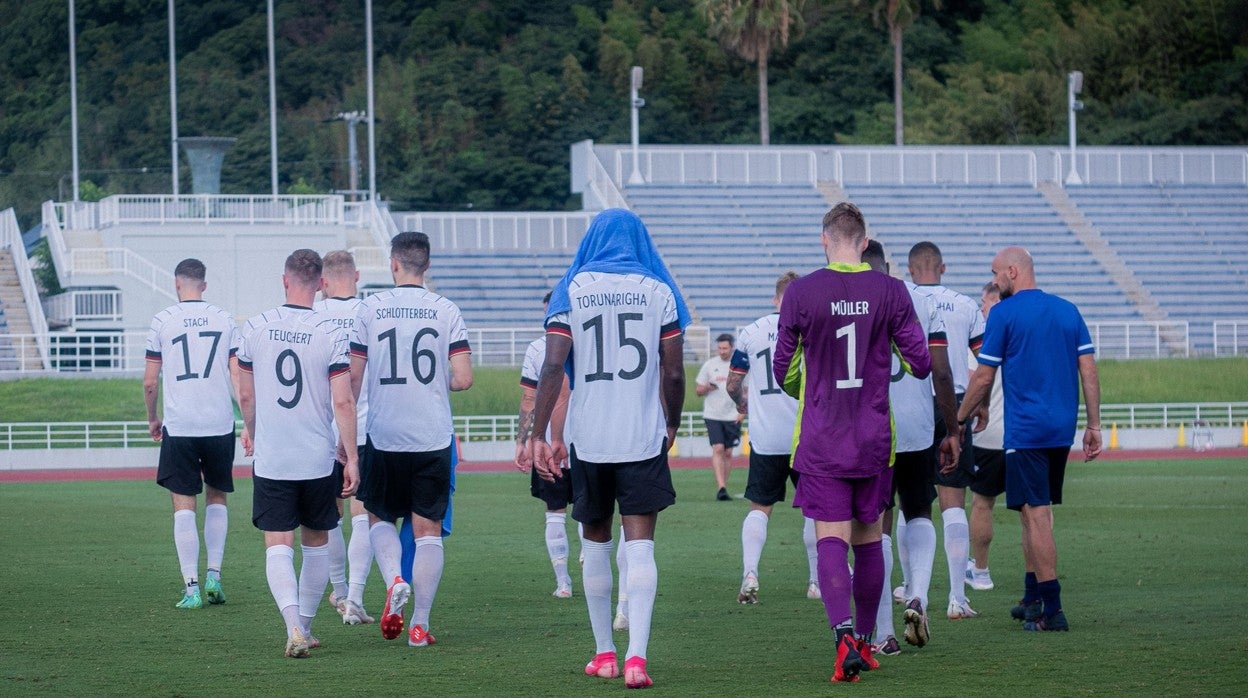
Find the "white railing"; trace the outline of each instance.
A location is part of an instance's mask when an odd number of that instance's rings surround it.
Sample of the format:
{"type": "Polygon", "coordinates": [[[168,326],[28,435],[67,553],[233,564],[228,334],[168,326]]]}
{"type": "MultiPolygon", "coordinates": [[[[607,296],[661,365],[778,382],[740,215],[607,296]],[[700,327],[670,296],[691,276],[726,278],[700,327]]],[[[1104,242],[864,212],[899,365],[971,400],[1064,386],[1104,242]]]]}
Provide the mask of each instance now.
{"type": "Polygon", "coordinates": [[[1029,184],[1034,186],[1037,180],[1036,154],[1028,149],[1000,149],[903,147],[899,148],[845,148],[834,151],[834,179],[843,185],[942,184],[1029,184]]]}
{"type": "MultiPolygon", "coordinates": [[[[0,450],[76,448],[123,448],[156,446],[149,436],[147,421],[101,422],[80,422],[46,422],[0,423],[0,450]]],[[[1190,426],[1198,422],[1205,427],[1215,428],[1236,427],[1248,420],[1248,402],[1231,403],[1147,404],[1125,404],[1103,405],[1101,411],[1102,423],[1124,429],[1172,428],[1182,425],[1190,426]]],[[[465,442],[513,441],[517,430],[517,415],[492,415],[454,416],[455,433],[465,442]]],[[[697,437],[707,435],[701,411],[684,411],[681,416],[678,437],[697,437]]],[[[1079,414],[1080,428],[1085,423],[1082,407],[1079,414]]],[[[241,433],[242,423],[237,422],[234,430],[241,433]]]]}
{"type": "Polygon", "coordinates": [[[383,250],[388,250],[391,240],[400,232],[389,210],[376,203],[376,202],[365,202],[366,208],[368,225],[375,241],[383,250]]]}
{"type": "Polygon", "coordinates": [[[76,248],[69,251],[69,282],[73,283],[77,275],[122,274],[128,276],[142,283],[155,292],[175,302],[177,298],[174,288],[174,278],[173,274],[127,248],[76,248]]]}
{"type": "Polygon", "coordinates": [[[46,362],[48,355],[46,336],[48,329],[46,318],[39,297],[38,290],[25,249],[24,243],[14,210],[10,208],[0,212],[0,248],[8,248],[11,252],[16,273],[32,331],[36,336],[45,338],[36,342],[37,356],[46,362]]]}
{"type": "Polygon", "coordinates": [[[1234,321],[1217,321],[1213,323],[1213,343],[1215,356],[1236,356],[1248,354],[1248,320],[1238,320],[1234,321]]]}
{"type": "MultiPolygon", "coordinates": [[[[644,148],[639,151],[639,165],[643,179],[649,183],[690,184],[809,184],[813,186],[817,180],[817,156],[813,150],[754,148],[644,148]]],[[[614,151],[614,181],[621,184],[626,182],[632,170],[632,150],[619,149],[614,151]]]]}
{"type": "Polygon", "coordinates": [[[587,194],[592,193],[592,197],[584,203],[584,207],[588,210],[618,208],[630,209],[629,204],[622,194],[617,183],[606,170],[593,148],[587,148],[587,164],[589,169],[587,187],[587,194]]]}
{"type": "MultiPolygon", "coordinates": [[[[1111,149],[1083,148],[1077,152],[1075,160],[1083,184],[1131,185],[1136,184],[1189,184],[1248,185],[1248,150],[1223,148],[1111,149]]],[[[1070,166],[1069,153],[1065,151],[1053,151],[1051,180],[1060,183],[1064,181],[1070,166]]]]}
{"type": "Polygon", "coordinates": [[[507,249],[570,250],[578,245],[593,217],[593,212],[575,212],[525,213],[495,212],[468,213],[450,212],[428,212],[399,214],[403,230],[421,231],[428,234],[435,249],[460,249],[483,250],[507,249]]]}
{"type": "Polygon", "coordinates": [[[123,320],[121,309],[121,291],[103,289],[99,290],[74,290],[48,297],[42,301],[46,316],[59,320],[67,321],[71,324],[82,321],[96,321],[119,322],[123,320]]]}
{"type": "Polygon", "coordinates": [[[1180,321],[1151,322],[1147,321],[1128,322],[1096,322],[1087,324],[1098,358],[1130,359],[1137,358],[1156,358],[1174,356],[1190,357],[1189,323],[1180,321]]]}
{"type": "Polygon", "coordinates": [[[42,205],[42,213],[43,233],[48,242],[53,264],[56,270],[59,282],[63,286],[69,285],[70,273],[68,251],[63,231],[67,228],[64,217],[72,212],[73,207],[65,204],[57,204],[51,201],[45,201],[42,205]]]}
{"type": "Polygon", "coordinates": [[[315,224],[340,225],[345,223],[343,197],[335,195],[300,196],[226,195],[113,195],[96,203],[54,204],[58,209],[57,217],[66,229],[95,229],[124,224],[215,223],[263,224],[315,224]]]}
{"type": "Polygon", "coordinates": [[[144,352],[146,337],[145,331],[121,332],[82,332],[50,332],[42,335],[26,334],[12,334],[0,336],[0,374],[39,374],[49,372],[87,373],[141,373],[144,367],[144,352]],[[39,347],[41,342],[46,342],[48,349],[48,359],[42,366],[23,359],[39,347]]]}

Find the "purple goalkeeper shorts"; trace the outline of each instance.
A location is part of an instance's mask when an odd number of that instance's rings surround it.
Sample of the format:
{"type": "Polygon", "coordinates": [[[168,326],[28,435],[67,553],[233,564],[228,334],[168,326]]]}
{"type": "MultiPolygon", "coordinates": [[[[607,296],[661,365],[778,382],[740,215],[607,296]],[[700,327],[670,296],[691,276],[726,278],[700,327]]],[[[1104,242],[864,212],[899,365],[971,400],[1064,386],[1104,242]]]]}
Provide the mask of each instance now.
{"type": "Polygon", "coordinates": [[[804,516],[818,521],[837,522],[855,519],[864,524],[871,524],[878,520],[891,496],[892,468],[888,467],[872,478],[836,478],[803,473],[797,481],[793,506],[801,508],[804,516]]]}

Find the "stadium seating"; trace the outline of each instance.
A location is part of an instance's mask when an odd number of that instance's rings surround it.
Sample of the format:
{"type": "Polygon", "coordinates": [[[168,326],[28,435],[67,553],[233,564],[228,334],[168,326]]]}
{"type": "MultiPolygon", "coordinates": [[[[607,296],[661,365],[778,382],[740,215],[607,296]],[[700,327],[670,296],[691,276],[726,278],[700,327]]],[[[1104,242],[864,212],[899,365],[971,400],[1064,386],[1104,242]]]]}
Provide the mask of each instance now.
{"type": "Polygon", "coordinates": [[[574,249],[558,252],[517,250],[488,252],[460,249],[440,251],[434,256],[427,276],[430,287],[459,305],[468,328],[534,326],[540,324],[542,318],[541,299],[562,275],[573,257],[574,249]]]}

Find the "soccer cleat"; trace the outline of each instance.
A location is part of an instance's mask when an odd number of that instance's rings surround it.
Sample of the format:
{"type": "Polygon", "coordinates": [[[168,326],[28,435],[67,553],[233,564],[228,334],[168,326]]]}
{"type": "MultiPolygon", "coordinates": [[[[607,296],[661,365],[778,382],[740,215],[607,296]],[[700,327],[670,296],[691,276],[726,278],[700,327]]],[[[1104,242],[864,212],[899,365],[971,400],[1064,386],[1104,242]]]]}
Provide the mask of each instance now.
{"type": "Polygon", "coordinates": [[[1023,630],[1028,631],[1069,631],[1069,624],[1063,612],[1060,610],[1051,615],[1043,616],[1034,621],[1028,621],[1024,623],[1023,630]]]}
{"type": "Polygon", "coordinates": [[[1013,619],[1028,622],[1033,622],[1037,621],[1041,618],[1043,605],[1041,600],[1037,600],[1029,604],[1025,600],[1021,601],[1011,609],[1010,614],[1013,619]]]}
{"type": "Polygon", "coordinates": [[[867,666],[857,648],[857,643],[850,632],[845,632],[837,642],[837,651],[834,672],[830,680],[834,682],[857,682],[859,678],[858,674],[867,666]]]}
{"type": "Polygon", "coordinates": [[[994,584],[987,569],[980,571],[969,566],[966,572],[965,584],[974,590],[981,591],[987,591],[994,589],[994,584]]]}
{"type": "Polygon", "coordinates": [[[409,630],[409,634],[408,645],[414,647],[422,647],[436,644],[436,639],[421,625],[413,623],[409,630]]]}
{"type": "Polygon", "coordinates": [[[402,578],[396,576],[387,592],[387,596],[380,624],[383,637],[388,640],[397,638],[402,632],[404,624],[403,608],[410,595],[411,588],[402,578]]]}
{"type": "Polygon", "coordinates": [[[893,598],[896,603],[904,605],[907,603],[907,591],[905,585],[894,587],[893,594],[893,598]]]}
{"type": "Polygon", "coordinates": [[[572,586],[570,580],[559,582],[556,589],[552,594],[554,597],[563,599],[570,598],[573,596],[572,586]]]}
{"type": "Polygon", "coordinates": [[[304,658],[308,656],[310,648],[308,640],[298,627],[292,627],[285,648],[285,656],[289,658],[304,658]]]}
{"type": "Polygon", "coordinates": [[[631,689],[646,688],[654,684],[646,672],[646,659],[638,656],[626,658],[624,673],[626,688],[631,689]]]}
{"type": "Polygon", "coordinates": [[[214,605],[224,604],[226,600],[219,578],[208,576],[203,587],[207,603],[214,605]]]}
{"type": "Polygon", "coordinates": [[[731,496],[727,492],[726,488],[720,487],[715,498],[719,501],[727,501],[731,500],[731,496]]]}
{"type": "Polygon", "coordinates": [[[904,636],[907,643],[919,647],[925,646],[930,638],[927,614],[924,611],[921,601],[916,597],[908,603],[902,617],[906,625],[904,636]]]}
{"type": "Polygon", "coordinates": [[[200,592],[197,590],[192,592],[187,592],[184,596],[175,606],[175,608],[182,609],[200,609],[204,606],[200,592]]]}
{"type": "Polygon", "coordinates": [[[349,625],[368,624],[374,623],[375,619],[367,614],[360,605],[349,599],[342,599],[339,603],[343,620],[343,624],[349,625]]]}
{"type": "Polygon", "coordinates": [[[346,599],[337,597],[335,592],[331,591],[328,597],[328,601],[332,608],[341,616],[344,614],[344,606],[346,599]]]}
{"type": "Polygon", "coordinates": [[[811,580],[808,585],[806,592],[806,598],[814,600],[819,600],[822,598],[819,584],[817,580],[811,580]]]}
{"type": "Polygon", "coordinates": [[[865,665],[861,671],[868,671],[878,669],[880,666],[879,662],[873,656],[873,647],[869,640],[860,637],[856,642],[856,647],[865,665]]]}
{"type": "Polygon", "coordinates": [[[951,601],[947,609],[947,619],[954,620],[968,618],[973,618],[979,615],[973,608],[971,608],[968,601],[951,601]]]}
{"type": "Polygon", "coordinates": [[[873,654],[879,654],[885,656],[895,656],[900,654],[901,650],[898,642],[895,636],[889,635],[882,644],[877,645],[873,647],[873,654]]]}
{"type": "Polygon", "coordinates": [[[749,605],[758,604],[757,593],[759,589],[758,579],[754,573],[749,573],[743,579],[737,599],[739,603],[749,605]]]}
{"type": "Polygon", "coordinates": [[[620,675],[615,651],[611,651],[597,654],[592,661],[587,664],[584,670],[586,675],[609,679],[616,678],[620,675]]]}
{"type": "Polygon", "coordinates": [[[629,626],[628,615],[622,610],[617,610],[612,626],[613,630],[620,631],[628,630],[629,626]]]}
{"type": "Polygon", "coordinates": [[[316,636],[310,635],[306,635],[307,643],[309,649],[316,649],[322,647],[321,642],[316,636]]]}

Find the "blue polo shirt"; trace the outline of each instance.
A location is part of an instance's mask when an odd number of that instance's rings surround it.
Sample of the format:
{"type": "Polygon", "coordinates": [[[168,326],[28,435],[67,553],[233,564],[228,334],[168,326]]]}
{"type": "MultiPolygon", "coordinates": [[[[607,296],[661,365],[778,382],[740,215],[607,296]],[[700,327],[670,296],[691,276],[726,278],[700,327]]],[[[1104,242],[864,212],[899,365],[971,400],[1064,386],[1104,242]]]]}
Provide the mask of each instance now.
{"type": "Polygon", "coordinates": [[[978,358],[980,364],[1001,369],[1004,393],[1005,425],[1004,448],[1009,449],[1034,449],[1072,446],[1074,439],[1079,400],[1078,356],[1094,353],[1094,347],[1085,323],[1075,304],[1035,288],[1018,292],[994,306],[988,318],[984,339],[978,358]]]}

